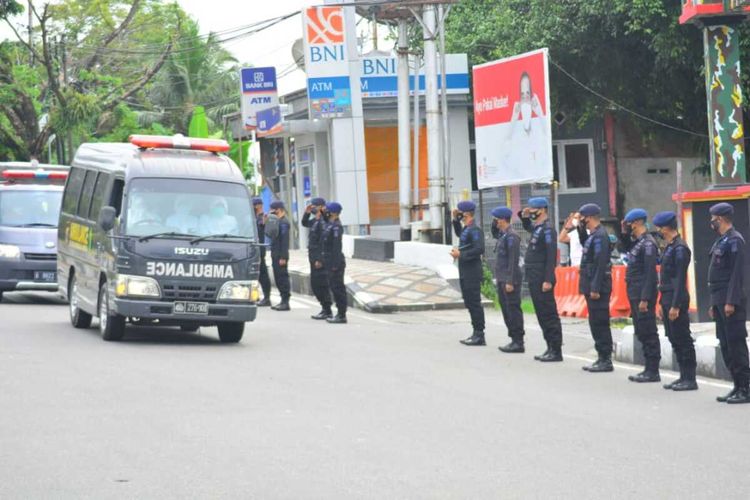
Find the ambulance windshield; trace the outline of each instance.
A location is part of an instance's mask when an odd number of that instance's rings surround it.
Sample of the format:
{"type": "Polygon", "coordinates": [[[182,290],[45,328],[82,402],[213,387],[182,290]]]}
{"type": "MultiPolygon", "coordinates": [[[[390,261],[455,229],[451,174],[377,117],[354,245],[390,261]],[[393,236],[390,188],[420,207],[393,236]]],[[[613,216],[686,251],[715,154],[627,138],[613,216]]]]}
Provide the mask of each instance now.
{"type": "Polygon", "coordinates": [[[251,201],[247,190],[243,185],[214,181],[179,179],[143,178],[132,180],[127,196],[123,230],[126,235],[143,236],[159,233],[178,233],[186,236],[197,237],[218,234],[226,234],[244,238],[253,238],[255,234],[256,222],[251,210],[251,201]]]}

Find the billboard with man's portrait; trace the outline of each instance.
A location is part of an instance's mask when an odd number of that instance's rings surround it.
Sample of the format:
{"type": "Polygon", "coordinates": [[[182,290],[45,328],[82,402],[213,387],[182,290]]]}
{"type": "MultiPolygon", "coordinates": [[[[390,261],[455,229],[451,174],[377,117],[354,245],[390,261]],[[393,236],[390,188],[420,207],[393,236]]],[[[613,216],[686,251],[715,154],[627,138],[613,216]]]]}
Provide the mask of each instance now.
{"type": "Polygon", "coordinates": [[[479,189],[538,182],[542,183],[551,182],[553,178],[552,144],[549,97],[548,54],[547,48],[530,52],[473,67],[474,115],[475,123],[477,179],[479,189]]]}

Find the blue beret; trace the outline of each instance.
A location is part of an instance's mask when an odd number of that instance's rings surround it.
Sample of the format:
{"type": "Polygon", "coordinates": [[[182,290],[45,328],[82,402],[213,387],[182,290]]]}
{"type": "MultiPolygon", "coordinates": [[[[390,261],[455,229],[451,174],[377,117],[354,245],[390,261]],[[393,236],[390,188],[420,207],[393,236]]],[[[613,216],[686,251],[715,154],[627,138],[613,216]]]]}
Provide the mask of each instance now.
{"type": "Polygon", "coordinates": [[[629,211],[625,216],[624,221],[627,223],[631,223],[637,220],[642,219],[648,219],[648,214],[645,209],[636,208],[629,211]]]}
{"type": "Polygon", "coordinates": [[[528,201],[528,206],[531,208],[547,208],[549,204],[547,198],[543,197],[533,197],[535,198],[530,198],[528,201]]]}
{"type": "Polygon", "coordinates": [[[252,205],[254,206],[259,205],[263,205],[263,201],[262,198],[258,197],[254,197],[252,200],[252,205]]]}
{"type": "Polygon", "coordinates": [[[676,220],[676,213],[671,211],[665,211],[656,214],[653,218],[653,224],[658,227],[662,227],[670,225],[676,220]]]}
{"type": "Polygon", "coordinates": [[[593,203],[587,203],[580,207],[579,212],[582,216],[586,217],[591,216],[597,216],[601,214],[601,208],[597,204],[593,203]]]}
{"type": "Polygon", "coordinates": [[[311,205],[316,206],[324,206],[326,205],[326,201],[325,199],[320,197],[315,197],[317,198],[312,198],[311,203],[311,205]]]}
{"type": "Polygon", "coordinates": [[[277,209],[285,209],[284,203],[281,201],[275,201],[270,204],[270,208],[274,210],[277,209]]]}
{"type": "Polygon", "coordinates": [[[731,204],[724,202],[711,206],[709,211],[711,215],[722,216],[733,215],[734,210],[731,204]]]}
{"type": "Polygon", "coordinates": [[[491,211],[491,215],[496,218],[501,219],[505,219],[510,220],[512,217],[512,210],[506,207],[497,207],[491,211]]]}
{"type": "Polygon", "coordinates": [[[335,202],[330,202],[326,204],[326,210],[331,213],[338,214],[340,214],[342,210],[342,206],[340,203],[333,201],[335,202]]]}
{"type": "Polygon", "coordinates": [[[462,201],[458,203],[457,207],[459,211],[464,212],[474,212],[476,209],[476,205],[474,202],[470,201],[462,201]]]}

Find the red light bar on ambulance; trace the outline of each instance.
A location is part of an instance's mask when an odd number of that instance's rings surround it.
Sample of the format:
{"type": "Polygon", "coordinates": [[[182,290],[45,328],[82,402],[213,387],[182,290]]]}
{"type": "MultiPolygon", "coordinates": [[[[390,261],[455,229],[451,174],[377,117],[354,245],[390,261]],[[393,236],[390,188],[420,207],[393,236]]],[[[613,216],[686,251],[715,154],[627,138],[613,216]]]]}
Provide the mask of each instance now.
{"type": "Polygon", "coordinates": [[[149,149],[153,148],[172,149],[182,149],[214,152],[216,153],[229,151],[230,147],[226,141],[217,139],[189,138],[181,135],[169,136],[143,135],[132,135],[128,138],[130,143],[140,148],[149,149]]]}
{"type": "Polygon", "coordinates": [[[41,179],[62,180],[66,179],[68,175],[68,171],[29,170],[6,170],[2,172],[3,179],[41,179]]]}

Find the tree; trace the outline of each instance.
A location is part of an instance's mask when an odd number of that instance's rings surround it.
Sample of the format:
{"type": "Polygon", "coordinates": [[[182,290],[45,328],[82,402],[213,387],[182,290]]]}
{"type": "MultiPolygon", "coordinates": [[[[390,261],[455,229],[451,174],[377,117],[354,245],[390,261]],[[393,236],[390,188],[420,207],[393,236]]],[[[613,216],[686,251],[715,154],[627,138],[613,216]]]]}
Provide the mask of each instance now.
{"type": "Polygon", "coordinates": [[[158,73],[170,53],[179,22],[178,7],[174,5],[163,6],[158,0],[69,0],[55,4],[44,4],[40,9],[30,2],[32,15],[35,21],[33,42],[26,41],[10,18],[18,12],[18,3],[5,1],[0,16],[16,35],[16,42],[0,51],[0,82],[4,86],[0,95],[0,132],[14,147],[16,156],[42,156],[48,139],[54,132],[59,137],[76,135],[85,136],[100,117],[105,117],[121,103],[137,96],[158,73]],[[32,53],[35,62],[33,66],[19,64],[19,50],[32,53]],[[42,113],[50,117],[43,126],[39,126],[42,113]]]}
{"type": "MultiPolygon", "coordinates": [[[[573,81],[557,67],[562,68],[591,89],[612,99],[622,105],[674,126],[702,133],[706,130],[705,86],[702,71],[702,41],[700,31],[694,27],[679,25],[680,2],[669,0],[570,0],[563,2],[551,2],[547,0],[465,0],[454,6],[447,22],[447,43],[450,51],[468,52],[472,65],[543,47],[549,47],[552,64],[550,72],[553,108],[575,118],[579,125],[611,108],[610,104],[573,81]]],[[[665,130],[645,122],[638,122],[646,133],[665,130]]],[[[696,144],[705,145],[705,139],[696,136],[696,144]]],[[[747,67],[750,57],[745,56],[742,63],[747,67]]]]}

